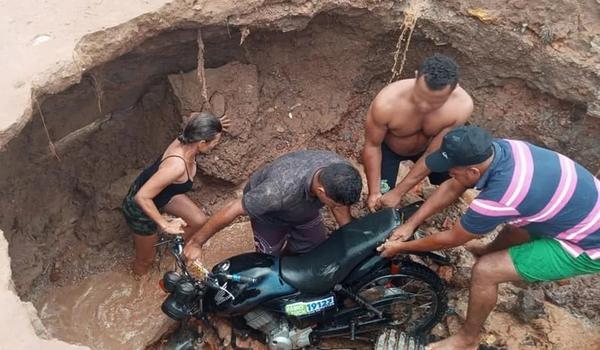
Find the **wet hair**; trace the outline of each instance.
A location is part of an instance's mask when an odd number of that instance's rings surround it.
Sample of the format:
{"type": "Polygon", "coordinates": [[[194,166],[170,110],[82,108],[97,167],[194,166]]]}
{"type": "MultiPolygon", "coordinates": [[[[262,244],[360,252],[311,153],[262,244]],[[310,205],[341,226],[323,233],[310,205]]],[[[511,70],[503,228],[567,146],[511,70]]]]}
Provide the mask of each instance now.
{"type": "Polygon", "coordinates": [[[423,62],[418,70],[417,78],[424,76],[425,81],[429,89],[438,91],[450,85],[453,90],[458,83],[459,73],[459,67],[452,59],[444,55],[439,54],[435,54],[429,57],[423,62]]]}
{"type": "Polygon", "coordinates": [[[222,130],[222,126],[220,120],[216,117],[209,113],[205,112],[198,113],[194,111],[191,115],[183,130],[177,138],[182,144],[187,144],[200,141],[212,141],[222,130]]]}
{"type": "Polygon", "coordinates": [[[325,190],[325,194],[330,198],[337,203],[345,205],[350,205],[359,201],[362,188],[362,182],[360,174],[352,165],[345,163],[334,163],[323,168],[319,175],[319,180],[325,190]]]}

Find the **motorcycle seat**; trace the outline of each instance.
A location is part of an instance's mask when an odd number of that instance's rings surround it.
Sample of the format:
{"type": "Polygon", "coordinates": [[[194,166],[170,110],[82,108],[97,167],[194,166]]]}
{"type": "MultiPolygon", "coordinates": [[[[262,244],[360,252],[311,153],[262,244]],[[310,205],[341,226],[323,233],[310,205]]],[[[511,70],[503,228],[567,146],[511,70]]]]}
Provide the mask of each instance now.
{"type": "Polygon", "coordinates": [[[312,294],[321,294],[331,291],[334,286],[339,283],[359,264],[365,259],[376,254],[376,247],[386,240],[394,229],[402,222],[404,218],[416,211],[416,206],[410,206],[399,210],[387,208],[367,215],[348,224],[334,231],[326,241],[307,253],[295,256],[285,256],[281,258],[281,265],[280,269],[283,280],[303,293],[312,294]]]}

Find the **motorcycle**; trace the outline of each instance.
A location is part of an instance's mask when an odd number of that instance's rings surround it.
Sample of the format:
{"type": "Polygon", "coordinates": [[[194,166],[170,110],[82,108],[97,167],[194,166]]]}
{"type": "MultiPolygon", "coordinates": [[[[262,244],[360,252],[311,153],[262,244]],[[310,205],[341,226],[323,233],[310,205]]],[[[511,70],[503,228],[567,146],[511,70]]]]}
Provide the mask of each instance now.
{"type": "Polygon", "coordinates": [[[327,240],[311,251],[302,255],[277,257],[259,253],[248,253],[234,256],[215,265],[210,272],[203,267],[200,274],[191,272],[182,257],[184,241],[178,236],[166,242],[176,261],[177,271],[166,272],[161,283],[168,295],[161,307],[162,311],[174,320],[186,322],[193,319],[209,324],[209,316],[224,317],[230,321],[234,334],[243,338],[252,337],[266,344],[269,349],[278,350],[298,349],[318,345],[323,338],[342,337],[353,339],[366,338],[383,329],[393,329],[411,336],[426,335],[440,320],[448,309],[444,283],[434,272],[424,265],[411,260],[408,254],[392,259],[386,259],[379,256],[375,248],[387,239],[393,230],[418,209],[419,203],[399,209],[385,209],[355,220],[333,232],[327,240]]]}

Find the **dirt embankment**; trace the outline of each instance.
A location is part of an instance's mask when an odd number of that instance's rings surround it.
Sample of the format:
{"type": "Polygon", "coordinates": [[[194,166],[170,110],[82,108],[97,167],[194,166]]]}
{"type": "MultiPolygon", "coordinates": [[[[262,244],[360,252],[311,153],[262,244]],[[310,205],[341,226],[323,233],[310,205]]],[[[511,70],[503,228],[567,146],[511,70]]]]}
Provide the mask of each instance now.
{"type": "Polygon", "coordinates": [[[10,260],[8,253],[8,243],[4,238],[0,230],[0,302],[3,308],[0,318],[4,326],[0,331],[1,349],[34,349],[63,350],[85,350],[89,347],[72,345],[58,340],[51,340],[52,336],[48,332],[38,316],[37,311],[31,303],[22,301],[16,293],[11,279],[10,260]]]}
{"type": "MultiPolygon", "coordinates": [[[[373,96],[387,83],[404,12],[413,10],[410,2],[329,0],[284,2],[176,1],[124,24],[88,35],[79,42],[73,59],[37,85],[33,93],[41,109],[28,105],[20,122],[0,136],[0,162],[11,165],[0,169],[0,187],[4,200],[0,205],[0,224],[10,244],[11,265],[18,294],[37,303],[60,288],[69,287],[95,274],[113,270],[124,271],[131,252],[130,234],[119,214],[120,202],[135,174],[158,155],[178,131],[182,114],[192,109],[209,108],[218,114],[225,113],[234,120],[233,130],[216,152],[200,160],[200,173],[191,196],[210,213],[236,194],[245,178],[260,165],[287,151],[304,148],[328,148],[358,161],[363,139],[362,121],[373,96]],[[203,103],[195,77],[198,59],[198,28],[203,36],[209,103],[203,103]],[[47,148],[51,140],[54,153],[47,148]]],[[[421,61],[435,51],[453,56],[462,67],[461,85],[473,95],[477,106],[473,122],[490,129],[499,137],[523,138],[566,153],[595,172],[600,169],[600,137],[598,39],[600,17],[592,0],[539,2],[423,1],[402,77],[411,77],[421,61]]],[[[569,306],[597,323],[600,315],[593,288],[586,288],[586,298],[565,291],[594,285],[596,278],[583,278],[564,284],[544,284],[544,298],[561,306],[569,306]]],[[[459,261],[453,275],[465,282],[470,265],[459,261]]],[[[464,299],[464,283],[456,283],[457,293],[464,299]]],[[[537,344],[551,344],[547,337],[537,344]]]]}

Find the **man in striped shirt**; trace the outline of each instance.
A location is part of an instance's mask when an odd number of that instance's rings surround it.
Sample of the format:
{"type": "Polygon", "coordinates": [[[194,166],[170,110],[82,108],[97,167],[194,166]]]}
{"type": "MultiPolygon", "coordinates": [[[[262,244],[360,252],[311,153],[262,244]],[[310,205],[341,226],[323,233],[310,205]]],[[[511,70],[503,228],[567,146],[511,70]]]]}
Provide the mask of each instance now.
{"type": "Polygon", "coordinates": [[[389,257],[401,252],[429,251],[459,246],[493,230],[500,224],[506,224],[495,240],[486,246],[471,244],[470,250],[479,258],[473,268],[468,312],[466,322],[457,334],[440,342],[430,345],[429,349],[477,349],[480,330],[485,320],[494,307],[497,299],[497,285],[502,282],[523,280],[528,282],[556,280],[579,275],[600,272],[600,181],[580,165],[563,155],[522,141],[494,139],[483,129],[473,126],[453,128],[444,138],[441,147],[426,159],[427,167],[434,172],[449,171],[452,178],[441,185],[414,216],[396,230],[388,240],[378,248],[382,256],[389,257]],[[409,242],[403,242],[428,217],[453,202],[470,186],[481,191],[457,224],[450,230],[409,242]]]}

